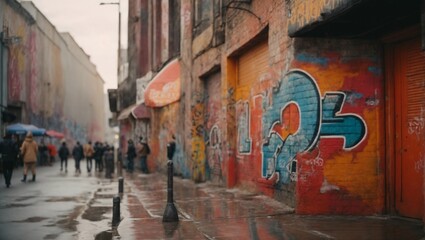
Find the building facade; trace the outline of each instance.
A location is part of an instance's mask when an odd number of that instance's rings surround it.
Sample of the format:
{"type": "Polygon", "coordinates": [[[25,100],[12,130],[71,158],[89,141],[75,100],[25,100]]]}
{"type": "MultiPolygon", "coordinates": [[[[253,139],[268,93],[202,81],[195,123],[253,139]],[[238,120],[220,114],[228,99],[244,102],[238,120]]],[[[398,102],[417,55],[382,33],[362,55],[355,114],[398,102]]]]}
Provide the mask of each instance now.
{"type": "MultiPolygon", "coordinates": [[[[362,1],[317,0],[308,2],[299,0],[204,1],[200,0],[160,1],[138,0],[130,14],[134,21],[129,20],[129,38],[134,35],[137,61],[129,59],[129,66],[138,69],[137,98],[151,113],[146,132],[152,151],[148,161],[150,170],[162,170],[166,160],[165,149],[169,133],[177,136],[177,151],[174,161],[175,173],[198,182],[209,181],[228,188],[237,187],[265,194],[294,207],[299,214],[352,214],[356,215],[391,214],[420,219],[424,219],[424,181],[425,127],[423,115],[425,87],[425,5],[424,1],[362,1]]],[[[127,130],[134,132],[134,127],[127,130]]]]}
{"type": "MultiPolygon", "coordinates": [[[[2,70],[1,74],[2,92],[2,111],[10,113],[17,117],[12,121],[32,124],[50,130],[63,132],[67,141],[72,144],[76,141],[85,142],[89,139],[103,141],[105,125],[103,81],[89,57],[68,33],[59,33],[43,14],[30,2],[19,3],[13,0],[3,0],[1,9],[2,17],[2,70]]],[[[3,131],[8,122],[2,122],[3,131]]]]}

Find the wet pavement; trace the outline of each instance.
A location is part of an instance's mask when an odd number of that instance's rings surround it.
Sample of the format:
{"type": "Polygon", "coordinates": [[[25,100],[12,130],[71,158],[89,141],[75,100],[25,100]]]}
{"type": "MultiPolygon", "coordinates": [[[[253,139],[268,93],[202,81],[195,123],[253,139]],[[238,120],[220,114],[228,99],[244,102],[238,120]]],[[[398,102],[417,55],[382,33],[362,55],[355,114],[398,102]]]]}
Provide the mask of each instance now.
{"type": "Polygon", "coordinates": [[[175,224],[162,222],[162,217],[166,204],[166,176],[162,174],[134,174],[125,176],[126,191],[124,198],[128,215],[124,217],[116,232],[126,239],[357,239],[425,239],[422,223],[418,221],[414,221],[383,216],[358,217],[354,216],[302,216],[294,214],[292,209],[281,203],[267,197],[233,189],[220,188],[207,183],[196,184],[189,180],[185,180],[178,177],[174,177],[174,198],[180,221],[175,224]]]}
{"type": "Polygon", "coordinates": [[[83,170],[83,174],[75,175],[73,170],[66,173],[59,171],[58,165],[51,167],[38,167],[37,182],[24,184],[19,181],[22,169],[15,170],[11,188],[7,189],[2,178],[0,182],[0,240],[7,239],[95,239],[99,240],[122,239],[300,239],[425,239],[422,223],[417,221],[379,216],[362,217],[348,216],[302,216],[294,214],[292,209],[281,203],[264,196],[251,193],[236,189],[227,189],[214,186],[208,183],[196,184],[189,180],[174,177],[174,198],[180,221],[176,223],[163,223],[162,219],[167,201],[166,175],[158,173],[144,174],[137,172],[130,174],[124,173],[124,193],[121,197],[121,221],[117,227],[112,228],[112,212],[113,198],[118,192],[118,178],[104,179],[103,173],[89,174],[83,170]]]}

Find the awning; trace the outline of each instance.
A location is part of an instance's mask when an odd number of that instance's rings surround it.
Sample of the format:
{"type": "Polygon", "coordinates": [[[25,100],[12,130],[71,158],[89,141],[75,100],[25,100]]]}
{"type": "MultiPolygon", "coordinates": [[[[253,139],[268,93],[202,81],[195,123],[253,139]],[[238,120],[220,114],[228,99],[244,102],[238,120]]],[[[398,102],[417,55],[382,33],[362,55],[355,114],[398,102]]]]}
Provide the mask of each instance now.
{"type": "Polygon", "coordinates": [[[161,107],[170,104],[179,100],[181,95],[180,67],[180,63],[178,59],[175,59],[165,66],[151,81],[146,88],[144,95],[145,101],[145,105],[151,107],[161,107]]]}
{"type": "Polygon", "coordinates": [[[56,130],[47,130],[46,133],[47,136],[56,138],[61,139],[65,137],[65,135],[63,133],[55,131],[56,130]]]}
{"type": "Polygon", "coordinates": [[[20,123],[15,123],[17,124],[13,124],[6,127],[6,133],[10,134],[14,134],[21,135],[27,134],[27,132],[33,132],[31,133],[35,136],[41,136],[45,134],[46,130],[42,128],[39,128],[33,125],[24,124],[20,123]]]}
{"type": "Polygon", "coordinates": [[[132,110],[132,114],[134,118],[139,119],[147,119],[151,118],[151,109],[148,107],[143,103],[140,104],[132,110]]]}
{"type": "Polygon", "coordinates": [[[128,118],[132,111],[136,106],[136,104],[134,104],[122,110],[119,115],[117,119],[118,121],[123,120],[128,118]]]}

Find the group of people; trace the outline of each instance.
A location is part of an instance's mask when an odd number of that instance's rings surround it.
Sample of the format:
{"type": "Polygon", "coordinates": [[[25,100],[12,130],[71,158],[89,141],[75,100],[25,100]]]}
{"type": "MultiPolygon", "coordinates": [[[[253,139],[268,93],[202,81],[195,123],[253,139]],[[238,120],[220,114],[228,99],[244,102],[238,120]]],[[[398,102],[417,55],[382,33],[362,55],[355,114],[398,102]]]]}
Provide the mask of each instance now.
{"type": "Polygon", "coordinates": [[[133,172],[134,170],[134,160],[138,155],[140,158],[140,163],[141,171],[144,173],[148,173],[147,158],[150,153],[150,148],[146,141],[144,141],[143,137],[140,137],[136,147],[132,139],[128,139],[127,156],[127,172],[133,172]]]}
{"type": "Polygon", "coordinates": [[[83,146],[77,141],[76,145],[73,147],[72,152],[68,149],[66,142],[63,142],[58,152],[61,162],[61,166],[60,171],[64,171],[67,172],[68,158],[72,155],[75,161],[75,169],[76,173],[81,173],[80,163],[82,159],[86,158],[87,165],[86,165],[88,174],[92,171],[93,166],[92,162],[94,158],[95,164],[95,171],[102,172],[105,167],[107,170],[106,176],[109,177],[113,170],[114,152],[114,148],[106,143],[104,144],[97,141],[92,147],[92,142],[90,141],[83,146]]]}
{"type": "MultiPolygon", "coordinates": [[[[29,181],[36,182],[36,167],[37,163],[40,165],[50,165],[54,160],[54,155],[52,155],[51,150],[47,148],[47,155],[45,155],[44,150],[45,150],[43,141],[42,140],[39,146],[33,138],[33,134],[29,131],[21,144],[18,140],[18,136],[14,134],[6,134],[0,144],[0,152],[2,160],[3,175],[5,179],[6,187],[9,188],[11,184],[11,180],[14,168],[17,166],[19,160],[23,161],[23,175],[22,182],[26,182],[29,169],[32,174],[32,179],[29,181]]],[[[96,142],[93,147],[91,141],[83,146],[77,141],[71,152],[68,148],[66,142],[62,142],[58,152],[59,157],[61,161],[60,170],[67,172],[68,162],[68,158],[72,156],[75,160],[75,173],[81,173],[80,161],[85,158],[87,161],[87,172],[90,173],[92,169],[92,161],[94,158],[95,164],[95,171],[102,172],[105,167],[106,171],[105,176],[111,179],[114,168],[114,148],[106,143],[96,142]]],[[[54,154],[56,154],[56,148],[54,149],[54,154]]]]}
{"type": "MultiPolygon", "coordinates": [[[[105,177],[111,178],[114,170],[114,148],[105,143],[97,142],[92,147],[92,142],[90,141],[83,145],[77,141],[71,152],[69,149],[66,142],[62,142],[58,152],[60,160],[60,171],[67,172],[68,162],[68,158],[72,156],[75,161],[75,173],[81,173],[80,163],[82,159],[86,159],[87,165],[87,172],[90,173],[93,167],[92,161],[94,160],[95,164],[94,171],[102,172],[105,167],[105,177]]],[[[22,144],[19,143],[16,135],[5,135],[3,140],[0,144],[0,151],[2,158],[3,166],[3,170],[6,186],[10,187],[13,170],[16,165],[18,158],[23,160],[23,175],[22,182],[27,182],[27,172],[31,169],[32,177],[32,181],[36,181],[36,168],[37,160],[40,149],[33,137],[32,133],[28,132],[22,144]]],[[[134,161],[138,156],[140,159],[140,165],[142,173],[149,173],[147,162],[147,158],[151,151],[147,142],[141,136],[135,146],[132,139],[128,140],[127,154],[127,172],[134,172],[134,161]]],[[[176,147],[175,136],[171,133],[167,146],[167,159],[172,160],[176,147]]],[[[122,155],[119,152],[119,160],[122,155]]],[[[47,162],[51,162],[51,156],[47,162]]]]}
{"type": "MultiPolygon", "coordinates": [[[[128,140],[127,155],[127,172],[133,173],[134,169],[134,161],[138,156],[140,159],[140,167],[142,172],[145,173],[149,173],[148,168],[147,162],[147,158],[150,153],[150,148],[148,144],[143,138],[144,137],[140,137],[138,142],[136,146],[131,138],[128,140]]],[[[176,149],[176,143],[175,141],[176,139],[174,134],[170,134],[167,145],[167,156],[168,160],[172,160],[176,149]]]]}

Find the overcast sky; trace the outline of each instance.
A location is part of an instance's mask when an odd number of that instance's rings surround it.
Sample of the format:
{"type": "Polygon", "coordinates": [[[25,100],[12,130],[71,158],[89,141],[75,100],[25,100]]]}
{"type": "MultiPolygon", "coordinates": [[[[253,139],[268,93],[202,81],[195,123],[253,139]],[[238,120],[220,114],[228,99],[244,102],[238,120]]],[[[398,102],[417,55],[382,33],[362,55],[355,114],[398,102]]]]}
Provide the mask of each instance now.
{"type": "MultiPolygon", "coordinates": [[[[31,0],[35,5],[49,20],[56,28],[60,32],[69,32],[84,51],[89,55],[91,60],[97,67],[98,72],[105,82],[105,89],[113,88],[117,88],[117,60],[118,38],[118,5],[99,5],[103,2],[105,3],[118,2],[119,0],[108,0],[104,1],[98,0],[31,0]]],[[[121,11],[121,47],[127,47],[127,28],[128,0],[120,0],[121,11]]]]}

